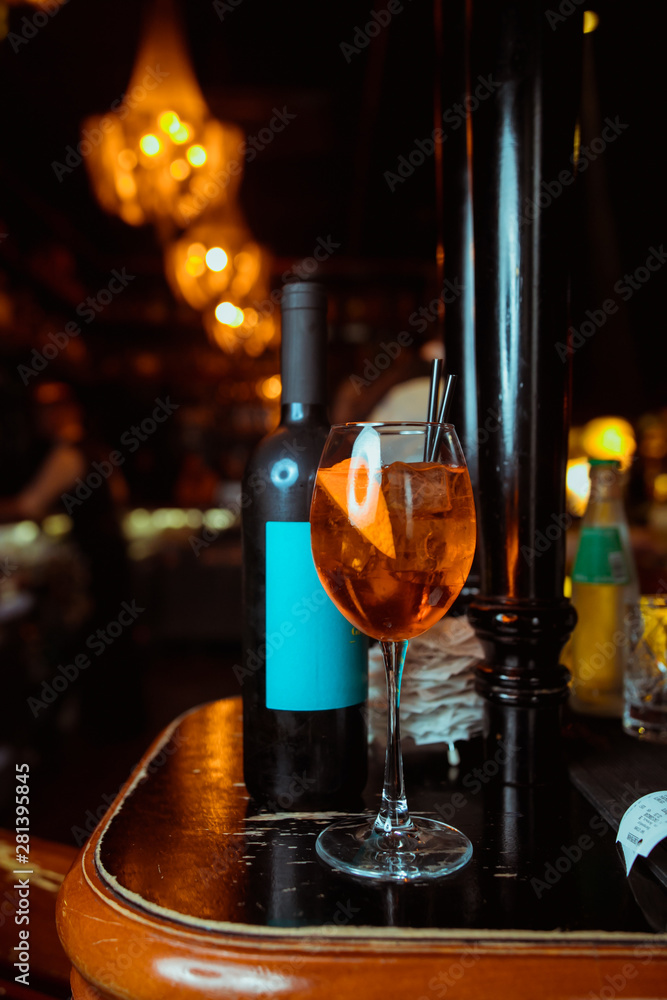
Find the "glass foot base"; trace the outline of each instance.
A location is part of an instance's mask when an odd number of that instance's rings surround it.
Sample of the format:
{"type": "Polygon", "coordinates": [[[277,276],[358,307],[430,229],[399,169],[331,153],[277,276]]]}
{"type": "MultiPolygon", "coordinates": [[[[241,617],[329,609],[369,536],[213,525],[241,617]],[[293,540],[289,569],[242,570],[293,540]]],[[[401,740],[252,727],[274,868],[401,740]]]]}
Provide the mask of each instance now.
{"type": "Polygon", "coordinates": [[[326,862],[338,870],[356,876],[394,882],[410,882],[425,881],[446,876],[463,867],[472,858],[472,845],[468,838],[457,829],[442,822],[416,816],[411,818],[411,825],[393,833],[375,832],[375,819],[368,820],[360,824],[358,819],[345,819],[330,826],[321,833],[316,843],[317,854],[326,862]]]}
{"type": "Polygon", "coordinates": [[[648,742],[667,743],[667,713],[662,713],[662,718],[657,721],[654,716],[658,713],[652,713],[650,719],[647,713],[637,714],[626,712],[623,718],[623,729],[627,734],[648,742]]]}

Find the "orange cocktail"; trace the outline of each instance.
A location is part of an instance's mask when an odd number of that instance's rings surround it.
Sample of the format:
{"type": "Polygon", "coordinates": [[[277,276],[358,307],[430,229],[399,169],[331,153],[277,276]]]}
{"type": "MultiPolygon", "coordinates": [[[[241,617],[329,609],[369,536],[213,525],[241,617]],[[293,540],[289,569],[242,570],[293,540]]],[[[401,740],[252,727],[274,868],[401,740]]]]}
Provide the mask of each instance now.
{"type": "Polygon", "coordinates": [[[426,631],[444,615],[463,587],[473,559],[476,533],[473,494],[464,456],[453,425],[434,422],[341,424],[331,428],[320,462],[311,505],[311,542],[315,566],[328,595],[347,619],[361,631],[381,641],[386,670],[388,703],[387,746],[382,800],[376,819],[352,817],[337,821],[320,833],[316,845],[317,854],[326,862],[346,874],[396,882],[419,881],[446,876],[469,862],[473,847],[464,833],[438,820],[409,813],[403,778],[399,719],[400,685],[409,639],[426,631]]]}
{"type": "Polygon", "coordinates": [[[325,589],[349,620],[363,632],[379,640],[407,640],[426,631],[445,614],[465,583],[474,554],[476,527],[473,497],[467,468],[420,462],[416,463],[394,462],[373,471],[363,462],[346,459],[331,467],[318,470],[311,511],[314,561],[325,589]]]}

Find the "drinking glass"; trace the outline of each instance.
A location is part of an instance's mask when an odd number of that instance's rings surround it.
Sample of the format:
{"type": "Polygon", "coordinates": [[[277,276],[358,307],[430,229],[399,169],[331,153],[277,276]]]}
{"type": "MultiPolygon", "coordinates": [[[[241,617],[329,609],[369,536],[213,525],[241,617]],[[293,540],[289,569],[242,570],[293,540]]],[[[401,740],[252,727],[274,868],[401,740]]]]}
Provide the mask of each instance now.
{"type": "Polygon", "coordinates": [[[648,741],[667,743],[667,595],[661,594],[640,596],[638,605],[630,606],[626,619],[629,625],[630,650],[625,670],[624,685],[625,702],[624,707],[623,726],[626,733],[648,741]]]}
{"type": "Polygon", "coordinates": [[[409,639],[426,631],[446,613],[465,583],[473,558],[476,534],[474,502],[465,459],[452,424],[402,422],[335,425],[331,429],[320,461],[311,506],[312,551],[317,572],[329,597],[354,627],[381,642],[385,661],[388,698],[388,724],[384,784],[380,810],[374,822],[348,818],[324,829],[316,844],[318,855],[335,868],[350,874],[389,881],[426,880],[446,875],[467,864],[473,852],[467,836],[446,823],[409,814],[404,785],[399,723],[400,684],[409,639]]]}

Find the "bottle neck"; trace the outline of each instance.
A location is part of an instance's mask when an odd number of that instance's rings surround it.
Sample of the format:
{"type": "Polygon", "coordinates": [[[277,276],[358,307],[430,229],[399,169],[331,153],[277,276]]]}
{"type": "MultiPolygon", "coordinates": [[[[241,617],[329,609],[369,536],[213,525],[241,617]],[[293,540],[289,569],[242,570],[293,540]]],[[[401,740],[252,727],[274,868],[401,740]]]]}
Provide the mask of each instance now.
{"type": "Polygon", "coordinates": [[[324,405],[326,400],[327,339],[326,314],[326,302],[309,304],[303,304],[303,297],[299,300],[302,304],[297,306],[294,302],[283,304],[282,317],[281,368],[283,405],[324,405]]]}
{"type": "Polygon", "coordinates": [[[589,505],[602,503],[612,501],[620,501],[622,498],[620,477],[617,470],[610,467],[601,466],[592,468],[590,477],[591,483],[591,488],[589,500],[589,505]]]}
{"type": "Polygon", "coordinates": [[[323,403],[311,403],[283,402],[281,408],[281,416],[280,421],[281,425],[305,424],[309,423],[326,425],[328,423],[326,407],[323,403]]]}

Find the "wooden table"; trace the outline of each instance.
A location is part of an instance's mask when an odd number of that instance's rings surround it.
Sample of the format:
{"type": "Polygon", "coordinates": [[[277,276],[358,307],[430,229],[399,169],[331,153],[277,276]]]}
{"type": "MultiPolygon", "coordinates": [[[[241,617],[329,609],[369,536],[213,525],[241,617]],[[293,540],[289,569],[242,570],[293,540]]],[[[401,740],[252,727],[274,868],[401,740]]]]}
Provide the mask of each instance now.
{"type": "MultiPolygon", "coordinates": [[[[493,761],[483,765],[478,743],[468,745],[458,772],[452,774],[442,753],[417,751],[406,758],[406,782],[414,811],[449,818],[472,838],[475,857],[465,869],[430,886],[370,886],[329,871],[314,855],[314,839],[332,814],[261,814],[249,800],[242,781],[240,701],[236,699],[204,705],[174,722],[149,750],[73,865],[58,898],[58,931],[72,963],[73,1000],[97,997],[143,1000],[168,998],[339,998],[435,1000],[443,996],[495,1000],[502,998],[653,998],[667,996],[667,935],[651,929],[616,854],[613,832],[573,786],[527,791],[493,786],[493,761]]],[[[366,806],[373,809],[380,788],[378,755],[374,756],[366,806]]]]}

